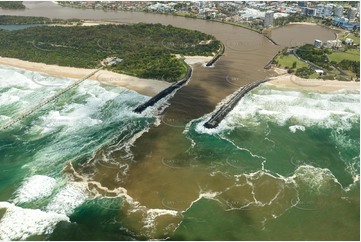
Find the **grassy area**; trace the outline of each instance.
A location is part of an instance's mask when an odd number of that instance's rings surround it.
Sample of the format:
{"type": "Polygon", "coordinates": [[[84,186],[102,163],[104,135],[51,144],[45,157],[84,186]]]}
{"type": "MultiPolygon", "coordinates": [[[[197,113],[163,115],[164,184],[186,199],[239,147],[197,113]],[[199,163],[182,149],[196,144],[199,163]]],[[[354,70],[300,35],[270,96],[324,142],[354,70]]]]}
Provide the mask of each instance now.
{"type": "Polygon", "coordinates": [[[287,67],[288,69],[292,68],[293,63],[296,62],[296,68],[307,67],[308,65],[303,62],[299,61],[294,55],[288,54],[290,55],[281,55],[276,58],[277,63],[281,66],[283,67],[287,67]]]}
{"type": "Polygon", "coordinates": [[[345,59],[353,61],[360,61],[360,50],[358,49],[351,49],[344,52],[334,52],[329,55],[328,56],[330,60],[330,61],[334,61],[338,63],[345,59]]]}
{"type": "Polygon", "coordinates": [[[353,40],[354,44],[359,45],[360,43],[360,37],[358,36],[354,36],[356,35],[352,33],[348,33],[347,32],[343,33],[340,37],[340,40],[346,40],[344,39],[349,38],[353,40]]]}
{"type": "Polygon", "coordinates": [[[76,26],[72,27],[50,26],[35,27],[16,31],[0,31],[0,56],[9,57],[35,62],[65,66],[88,68],[96,68],[102,60],[113,55],[124,60],[120,63],[108,68],[115,72],[124,73],[144,78],[161,79],[173,81],[177,80],[186,73],[186,68],[183,62],[172,55],[177,54],[195,56],[210,56],[219,49],[221,43],[212,36],[196,31],[177,28],[170,25],[166,26],[159,24],[141,24],[120,25],[76,26]],[[209,44],[199,44],[203,41],[210,41],[209,44]]]}

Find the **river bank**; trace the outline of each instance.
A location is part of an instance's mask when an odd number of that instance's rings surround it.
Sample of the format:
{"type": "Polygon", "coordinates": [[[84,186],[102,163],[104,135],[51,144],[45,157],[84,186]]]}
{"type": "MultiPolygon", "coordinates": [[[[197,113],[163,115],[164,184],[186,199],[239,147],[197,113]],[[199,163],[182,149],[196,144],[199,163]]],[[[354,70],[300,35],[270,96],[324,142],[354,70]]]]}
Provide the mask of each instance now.
{"type": "Polygon", "coordinates": [[[349,90],[360,91],[360,83],[358,82],[331,80],[310,79],[306,79],[298,77],[294,75],[286,74],[270,78],[273,79],[267,83],[274,85],[279,87],[290,88],[294,89],[312,91],[329,92],[344,90],[349,90]]]}
{"type": "Polygon", "coordinates": [[[319,25],[317,23],[305,22],[289,22],[288,25],[308,25],[312,26],[319,25]]]}
{"type": "MultiPolygon", "coordinates": [[[[124,87],[137,92],[143,95],[153,96],[171,85],[172,83],[160,80],[140,78],[124,74],[117,73],[105,70],[101,70],[88,79],[96,80],[105,84],[124,87]]],[[[52,76],[69,78],[80,79],[96,69],[78,68],[44,64],[45,63],[38,63],[20,60],[15,58],[0,57],[0,64],[3,65],[10,66],[18,68],[47,74],[52,76]]],[[[214,57],[211,56],[184,56],[184,60],[187,64],[191,65],[199,63],[203,64],[206,63],[214,57]]]]}

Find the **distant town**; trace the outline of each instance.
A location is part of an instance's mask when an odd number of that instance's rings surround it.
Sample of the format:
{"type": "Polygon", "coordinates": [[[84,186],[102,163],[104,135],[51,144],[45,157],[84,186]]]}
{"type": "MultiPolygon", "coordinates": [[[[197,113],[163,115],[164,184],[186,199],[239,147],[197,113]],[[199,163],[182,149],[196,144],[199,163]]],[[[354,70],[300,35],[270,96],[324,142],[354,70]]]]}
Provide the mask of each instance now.
{"type": "Polygon", "coordinates": [[[140,1],[91,1],[62,1],[57,3],[64,6],[84,8],[127,11],[141,11],[168,14],[226,22],[240,24],[259,31],[293,22],[305,21],[320,22],[327,25],[331,25],[348,30],[359,31],[360,27],[359,20],[360,19],[359,12],[360,3],[355,1],[343,2],[316,2],[310,1],[288,2],[268,2],[245,1],[223,2],[201,1],[162,2],[140,1]]]}

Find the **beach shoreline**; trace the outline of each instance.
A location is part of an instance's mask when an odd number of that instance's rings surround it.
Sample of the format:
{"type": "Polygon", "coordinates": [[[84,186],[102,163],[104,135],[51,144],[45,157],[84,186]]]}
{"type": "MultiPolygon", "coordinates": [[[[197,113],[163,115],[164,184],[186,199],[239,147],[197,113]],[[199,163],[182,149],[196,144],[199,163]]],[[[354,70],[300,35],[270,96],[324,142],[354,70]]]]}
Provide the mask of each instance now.
{"type": "MultiPolygon", "coordinates": [[[[304,79],[291,74],[287,74],[279,70],[276,76],[269,78],[272,80],[267,83],[280,87],[313,91],[320,91],[329,92],[343,90],[360,90],[360,83],[356,82],[332,80],[308,79],[304,79]]],[[[113,72],[105,70],[101,70],[98,72],[89,78],[89,79],[98,81],[106,85],[121,86],[147,96],[153,96],[171,85],[172,83],[160,80],[140,78],[128,75],[113,72]]],[[[20,60],[14,58],[0,57],[0,65],[10,66],[13,67],[41,73],[52,76],[67,78],[79,79],[96,69],[78,68],[44,64],[20,60]]],[[[213,57],[197,56],[185,56],[185,62],[190,65],[201,63],[206,63],[213,57]]]]}
{"type": "MultiPolygon", "coordinates": [[[[140,78],[128,75],[117,73],[105,70],[101,70],[98,72],[89,78],[89,79],[98,81],[105,84],[124,87],[128,89],[133,90],[143,95],[149,96],[153,96],[171,85],[171,83],[164,81],[152,79],[148,79],[140,78]]],[[[79,79],[87,75],[96,69],[78,68],[44,64],[45,63],[38,63],[20,60],[14,58],[0,57],[0,65],[3,65],[45,74],[51,76],[67,78],[79,79]]]]}
{"type": "Polygon", "coordinates": [[[286,25],[309,25],[313,26],[318,25],[317,23],[305,22],[290,22],[286,25]]]}
{"type": "Polygon", "coordinates": [[[294,89],[310,91],[328,92],[332,92],[344,90],[356,91],[360,91],[360,82],[350,81],[329,80],[315,79],[306,79],[298,77],[294,75],[288,74],[279,75],[271,78],[270,77],[271,81],[267,82],[268,83],[276,86],[290,89],[294,89]]]}
{"type": "MultiPolygon", "coordinates": [[[[94,75],[89,78],[89,79],[98,81],[107,85],[120,86],[137,92],[143,95],[149,96],[153,96],[171,85],[172,83],[161,80],[140,78],[124,74],[117,73],[106,70],[100,70],[94,75]]],[[[96,69],[81,68],[52,65],[21,60],[16,58],[0,57],[0,65],[3,65],[45,74],[52,76],[68,78],[79,79],[87,75],[96,69]]],[[[184,56],[186,63],[190,65],[207,62],[214,57],[210,56],[184,56]]]]}

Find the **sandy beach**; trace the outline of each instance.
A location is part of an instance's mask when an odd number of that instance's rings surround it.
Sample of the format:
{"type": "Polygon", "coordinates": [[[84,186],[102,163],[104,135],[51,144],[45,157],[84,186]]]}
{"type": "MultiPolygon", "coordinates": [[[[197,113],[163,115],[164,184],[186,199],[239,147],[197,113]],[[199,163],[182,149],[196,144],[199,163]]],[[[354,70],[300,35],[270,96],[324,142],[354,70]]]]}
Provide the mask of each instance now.
{"type": "Polygon", "coordinates": [[[273,80],[267,83],[281,87],[298,89],[305,90],[315,91],[328,92],[343,90],[351,90],[360,91],[360,82],[343,81],[333,80],[308,79],[304,79],[294,75],[286,74],[271,78],[273,80]]]}
{"type": "Polygon", "coordinates": [[[290,25],[314,25],[312,26],[317,25],[317,23],[303,22],[291,22],[287,24],[290,25]]]}
{"type": "MultiPolygon", "coordinates": [[[[105,84],[120,86],[133,90],[141,94],[149,96],[153,96],[161,91],[171,85],[171,83],[159,80],[151,79],[145,79],[123,74],[121,74],[105,70],[101,70],[88,79],[90,79],[99,81],[105,84]]],[[[14,58],[0,57],[0,64],[14,67],[31,71],[43,73],[53,76],[79,79],[90,73],[93,69],[80,68],[51,65],[20,60],[14,58]]],[[[186,64],[192,65],[198,63],[205,63],[212,59],[212,56],[184,56],[186,64]]]]}
{"type": "MultiPolygon", "coordinates": [[[[107,25],[111,24],[114,25],[123,25],[127,23],[114,22],[108,21],[94,21],[86,20],[82,22],[81,21],[80,26],[90,26],[107,25]]],[[[67,24],[49,24],[49,26],[54,26],[71,27],[78,26],[78,23],[74,22],[75,23],[67,24]]]]}
{"type": "MultiPolygon", "coordinates": [[[[161,91],[171,85],[171,83],[159,80],[138,78],[133,76],[111,72],[106,70],[101,70],[88,79],[96,80],[109,85],[121,86],[147,96],[153,96],[161,91]]],[[[332,80],[308,79],[300,78],[294,75],[283,73],[280,68],[276,73],[280,75],[270,78],[273,80],[268,83],[282,87],[316,91],[336,91],[345,89],[348,90],[360,90],[360,82],[351,82],[332,80]]],[[[47,74],[53,76],[79,79],[93,71],[94,69],[68,67],[53,65],[49,65],[42,63],[37,63],[16,59],[14,58],[0,57],[0,64],[18,68],[47,74]]],[[[195,56],[185,56],[185,62],[191,65],[198,63],[206,63],[213,57],[195,56]]]]}
{"type": "Polygon", "coordinates": [[[213,57],[214,56],[184,56],[185,59],[184,60],[186,63],[190,65],[198,63],[206,63],[210,61],[213,57]]]}
{"type": "MultiPolygon", "coordinates": [[[[133,90],[141,94],[149,96],[153,96],[162,90],[166,88],[172,84],[164,81],[151,79],[147,79],[139,78],[123,74],[116,73],[109,71],[101,70],[88,79],[96,80],[106,84],[120,86],[133,90]]],[[[27,61],[23,61],[18,59],[12,58],[0,57],[0,64],[14,67],[18,68],[47,74],[53,76],[61,77],[74,78],[79,79],[90,73],[93,69],[78,68],[53,65],[49,65],[41,63],[36,63],[27,61]]]]}

